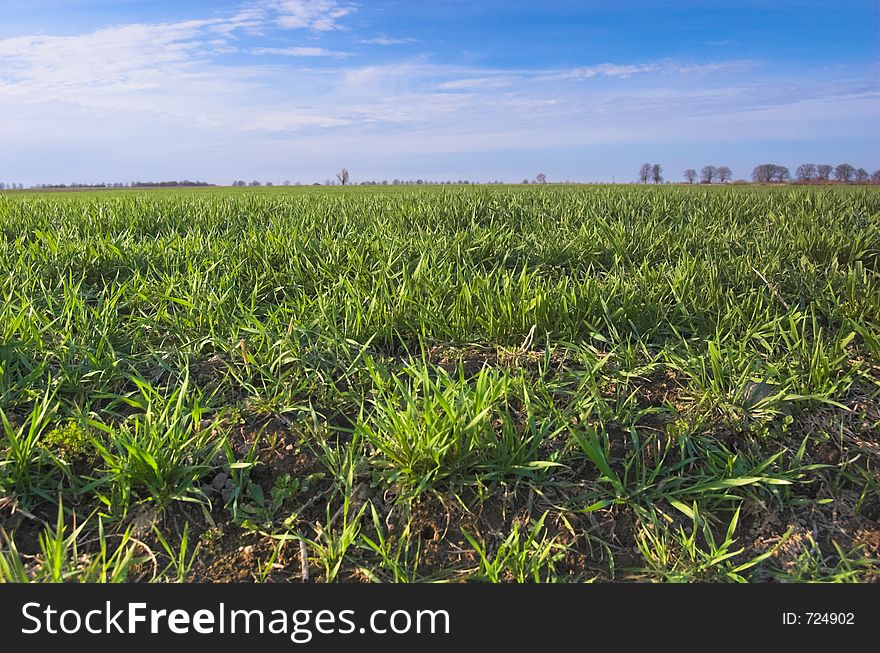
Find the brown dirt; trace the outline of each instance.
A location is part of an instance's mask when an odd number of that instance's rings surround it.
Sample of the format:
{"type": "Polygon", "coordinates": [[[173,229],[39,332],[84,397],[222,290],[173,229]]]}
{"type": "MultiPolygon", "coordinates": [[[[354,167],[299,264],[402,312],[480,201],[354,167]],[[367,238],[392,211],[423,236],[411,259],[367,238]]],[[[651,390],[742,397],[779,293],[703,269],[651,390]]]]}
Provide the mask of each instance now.
{"type": "MultiPolygon", "coordinates": [[[[439,366],[448,373],[458,372],[459,364],[467,377],[477,374],[483,367],[498,367],[508,369],[523,369],[529,372],[536,372],[545,361],[546,353],[540,349],[524,349],[497,347],[457,346],[435,346],[428,350],[427,361],[439,366]]],[[[576,366],[565,352],[555,351],[549,355],[550,370],[558,370],[563,367],[571,369],[576,366]]]]}

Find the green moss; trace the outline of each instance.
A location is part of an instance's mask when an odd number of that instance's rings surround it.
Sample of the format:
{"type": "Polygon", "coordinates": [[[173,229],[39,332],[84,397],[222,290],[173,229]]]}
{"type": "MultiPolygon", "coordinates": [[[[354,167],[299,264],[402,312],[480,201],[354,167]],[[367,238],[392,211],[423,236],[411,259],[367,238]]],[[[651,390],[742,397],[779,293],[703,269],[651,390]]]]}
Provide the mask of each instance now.
{"type": "Polygon", "coordinates": [[[70,422],[58,427],[48,433],[41,439],[40,444],[43,448],[68,461],[83,461],[95,457],[96,452],[92,444],[92,430],[75,422],[70,422]]]}

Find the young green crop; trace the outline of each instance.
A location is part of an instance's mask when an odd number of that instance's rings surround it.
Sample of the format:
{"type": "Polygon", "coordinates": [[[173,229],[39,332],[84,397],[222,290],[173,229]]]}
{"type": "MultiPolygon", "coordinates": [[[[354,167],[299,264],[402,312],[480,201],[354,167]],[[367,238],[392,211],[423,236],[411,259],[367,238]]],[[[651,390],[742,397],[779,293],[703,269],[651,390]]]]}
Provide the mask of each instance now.
{"type": "Polygon", "coordinates": [[[876,578],[880,407],[880,191],[869,187],[528,187],[219,189],[136,192],[0,194],[0,522],[7,532],[2,575],[7,579],[212,578],[213,558],[230,549],[263,552],[249,573],[252,579],[300,578],[303,563],[310,579],[551,581],[603,579],[702,580],[830,579],[859,581],[876,578]],[[23,550],[26,528],[43,528],[42,549],[23,550]],[[101,561],[89,573],[73,573],[71,554],[101,561]],[[212,538],[257,538],[257,548],[212,543],[212,538]],[[137,545],[130,526],[149,515],[137,545]]]}

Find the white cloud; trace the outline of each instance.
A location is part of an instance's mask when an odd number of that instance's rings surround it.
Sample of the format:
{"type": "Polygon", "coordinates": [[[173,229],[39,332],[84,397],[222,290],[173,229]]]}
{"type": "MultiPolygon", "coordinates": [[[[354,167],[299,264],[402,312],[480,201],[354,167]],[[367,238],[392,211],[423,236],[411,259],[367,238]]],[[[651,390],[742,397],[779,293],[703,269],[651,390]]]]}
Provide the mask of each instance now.
{"type": "Polygon", "coordinates": [[[149,88],[161,86],[162,73],[191,71],[202,55],[203,43],[195,38],[212,22],[208,21],[188,21],[171,24],[133,25],[105,28],[89,34],[74,36],[29,36],[0,40],[0,57],[5,63],[0,73],[18,94],[35,99],[59,98],[71,94],[90,94],[96,91],[114,89],[149,88]]]}
{"type": "Polygon", "coordinates": [[[611,77],[624,78],[641,73],[653,72],[659,69],[658,64],[621,65],[608,63],[603,64],[574,68],[558,72],[551,73],[545,76],[546,78],[567,79],[590,79],[596,77],[611,77]]]}
{"type": "Polygon", "coordinates": [[[441,90],[481,90],[505,88],[511,85],[516,79],[512,76],[500,75],[493,77],[475,77],[445,81],[437,84],[437,88],[441,90]]]}
{"type": "Polygon", "coordinates": [[[383,35],[378,37],[369,39],[363,39],[358,42],[368,44],[386,46],[400,45],[418,43],[417,39],[409,37],[399,37],[397,38],[383,35]]]}
{"type": "Polygon", "coordinates": [[[686,75],[708,75],[721,73],[744,72],[757,67],[759,63],[752,60],[732,60],[734,61],[715,62],[704,64],[677,64],[673,62],[667,62],[665,67],[667,70],[686,75]]]}
{"type": "Polygon", "coordinates": [[[240,30],[256,32],[265,21],[265,10],[257,6],[249,6],[242,8],[227,18],[222,20],[211,26],[211,30],[226,36],[231,36],[235,31],[240,30]]]}
{"type": "Polygon", "coordinates": [[[252,55],[269,55],[299,57],[344,57],[349,56],[348,53],[329,50],[318,47],[313,47],[303,46],[301,47],[286,47],[280,48],[276,47],[262,48],[255,48],[249,51],[252,55]]]}
{"type": "Polygon", "coordinates": [[[624,79],[637,75],[650,73],[690,75],[706,75],[737,72],[743,72],[756,66],[757,62],[749,60],[739,60],[719,62],[713,62],[705,64],[689,64],[668,60],[636,64],[620,64],[606,63],[550,72],[544,75],[544,79],[582,80],[602,77],[624,79]]]}
{"type": "Polygon", "coordinates": [[[351,124],[351,120],[343,119],[330,116],[291,112],[277,112],[264,114],[255,121],[245,125],[245,130],[292,131],[314,126],[321,127],[337,127],[351,124]]]}
{"type": "Polygon", "coordinates": [[[327,31],[341,28],[339,20],[353,13],[356,9],[355,5],[334,0],[264,0],[262,5],[274,13],[279,26],[288,29],[306,29],[316,31],[327,31]]]}

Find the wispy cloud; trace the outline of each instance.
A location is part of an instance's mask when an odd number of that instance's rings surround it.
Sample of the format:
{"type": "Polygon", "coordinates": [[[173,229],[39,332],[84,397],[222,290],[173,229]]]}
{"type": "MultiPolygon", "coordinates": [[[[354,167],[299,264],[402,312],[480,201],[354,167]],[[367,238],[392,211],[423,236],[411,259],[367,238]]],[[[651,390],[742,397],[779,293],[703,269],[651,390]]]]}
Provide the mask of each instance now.
{"type": "Polygon", "coordinates": [[[349,56],[349,53],[325,49],[326,48],[303,46],[295,46],[291,47],[252,48],[249,53],[256,55],[268,55],[298,57],[344,57],[349,56]]]}
{"type": "Polygon", "coordinates": [[[648,64],[624,65],[609,63],[573,68],[561,71],[555,71],[544,75],[544,79],[567,79],[571,80],[588,79],[599,77],[626,78],[641,73],[653,72],[660,69],[659,64],[648,64]]]}
{"type": "Polygon", "coordinates": [[[746,72],[760,66],[760,62],[752,60],[741,59],[727,61],[698,64],[688,64],[671,62],[667,61],[664,67],[665,70],[686,75],[708,75],[720,73],[741,73],[746,72]]]}
{"type": "Polygon", "coordinates": [[[391,37],[384,35],[378,36],[380,37],[359,40],[359,43],[385,46],[389,46],[410,44],[419,43],[419,40],[411,37],[391,37]]]}
{"type": "Polygon", "coordinates": [[[502,73],[491,77],[475,77],[460,79],[455,79],[438,83],[435,87],[440,90],[479,90],[498,89],[508,87],[515,82],[516,77],[502,73]]]}
{"type": "Polygon", "coordinates": [[[290,112],[282,112],[266,113],[253,122],[247,123],[244,128],[249,131],[257,130],[284,131],[298,130],[308,127],[337,127],[351,124],[351,120],[324,115],[290,112]]]}
{"type": "Polygon", "coordinates": [[[341,28],[340,20],[356,11],[356,6],[351,3],[339,2],[335,0],[263,0],[262,5],[265,9],[273,13],[279,26],[289,29],[307,29],[317,31],[329,31],[341,28]]]}
{"type": "Polygon", "coordinates": [[[167,73],[197,73],[198,65],[206,62],[209,49],[219,43],[216,39],[205,39],[205,33],[209,27],[217,25],[218,21],[195,20],[166,24],[140,24],[111,27],[76,36],[27,36],[0,40],[0,57],[5,63],[0,72],[9,89],[25,97],[43,100],[79,94],[90,95],[102,90],[140,90],[161,87],[167,73]]]}
{"type": "Polygon", "coordinates": [[[684,75],[704,75],[718,73],[742,72],[755,67],[757,62],[749,60],[737,60],[696,64],[670,60],[633,64],[625,64],[605,63],[550,72],[544,75],[544,79],[584,80],[602,77],[623,79],[636,75],[651,73],[672,73],[684,75]]]}
{"type": "MultiPolygon", "coordinates": [[[[60,101],[105,109],[130,110],[229,128],[246,124],[247,131],[337,127],[362,122],[361,129],[418,123],[440,134],[466,125],[501,134],[514,125],[540,125],[541,138],[572,138],[568,131],[557,126],[572,120],[593,125],[623,120],[626,115],[650,110],[657,121],[667,114],[749,110],[815,97],[829,86],[782,86],[774,83],[744,87],[736,81],[739,74],[758,65],[751,61],[735,61],[695,64],[667,60],[632,64],[607,63],[555,70],[512,70],[438,64],[422,58],[391,64],[305,68],[238,60],[234,65],[214,60],[238,29],[252,25],[255,14],[238,13],[228,19],[193,20],[174,23],[115,26],[76,36],[24,36],[0,41],[0,83],[6,96],[27,103],[60,101]],[[613,90],[605,90],[601,80],[616,80],[613,90]],[[595,81],[588,89],[577,83],[583,80],[595,81]]],[[[247,48],[249,54],[314,60],[343,58],[346,53],[317,46],[264,46],[247,48]]],[[[332,2],[286,3],[287,10],[306,5],[323,13],[302,14],[302,26],[315,24],[304,16],[337,16],[340,4],[332,2]]]]}

